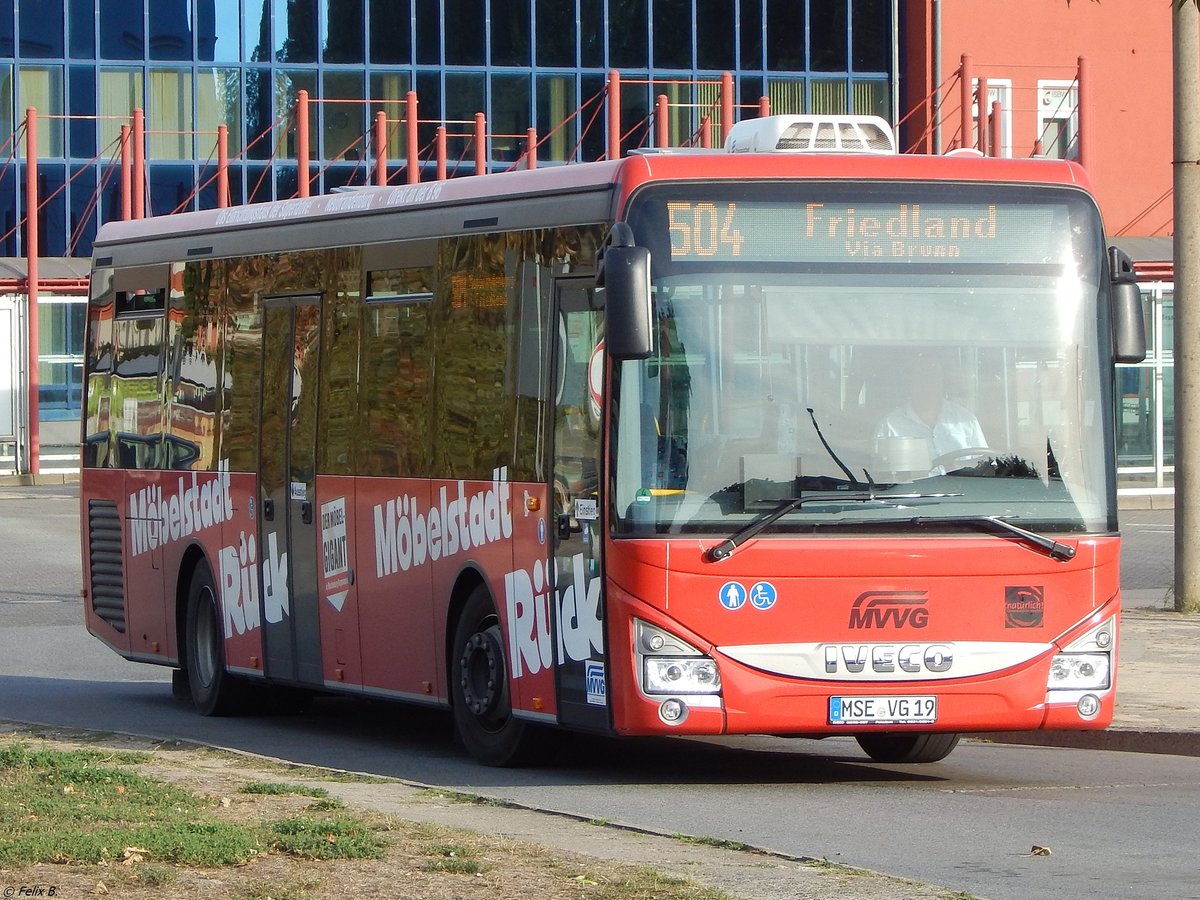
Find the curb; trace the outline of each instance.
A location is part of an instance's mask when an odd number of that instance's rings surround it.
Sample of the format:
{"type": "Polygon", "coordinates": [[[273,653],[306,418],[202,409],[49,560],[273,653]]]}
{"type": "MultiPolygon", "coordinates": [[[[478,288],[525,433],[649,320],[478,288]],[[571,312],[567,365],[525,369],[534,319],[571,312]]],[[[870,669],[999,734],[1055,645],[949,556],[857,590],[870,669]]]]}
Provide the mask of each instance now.
{"type": "Polygon", "coordinates": [[[1125,729],[1110,729],[1094,731],[1036,731],[980,733],[964,735],[973,739],[990,742],[1092,750],[1146,753],[1200,757],[1200,732],[1190,732],[1125,729]]]}

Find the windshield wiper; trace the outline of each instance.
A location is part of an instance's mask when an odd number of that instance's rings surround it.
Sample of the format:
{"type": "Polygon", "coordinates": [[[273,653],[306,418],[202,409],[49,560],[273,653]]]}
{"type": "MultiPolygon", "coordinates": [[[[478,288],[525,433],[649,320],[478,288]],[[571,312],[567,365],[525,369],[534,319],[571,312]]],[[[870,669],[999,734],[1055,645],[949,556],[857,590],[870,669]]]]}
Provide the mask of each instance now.
{"type": "Polygon", "coordinates": [[[975,516],[943,517],[924,516],[906,520],[916,525],[959,524],[975,525],[998,529],[1019,538],[1028,544],[1043,550],[1051,558],[1061,561],[1070,561],[1076,554],[1076,549],[1053,539],[1018,526],[1001,517],[982,515],[975,516]]]}
{"type": "Polygon", "coordinates": [[[786,499],[761,516],[752,520],[728,537],[705,552],[705,558],[711,562],[718,562],[730,557],[737,548],[789,513],[806,503],[822,501],[836,503],[847,502],[856,503],[879,502],[887,504],[893,501],[920,499],[937,499],[962,496],[962,493],[933,493],[879,494],[872,490],[865,492],[825,493],[786,499]]]}
{"type": "MultiPolygon", "coordinates": [[[[836,453],[826,439],[817,421],[813,407],[806,408],[817,435],[824,448],[835,463],[843,471],[852,487],[864,487],[863,482],[859,481],[849,468],[836,453]]],[[[874,489],[875,484],[868,470],[864,468],[863,471],[867,478],[867,487],[874,489]]]]}

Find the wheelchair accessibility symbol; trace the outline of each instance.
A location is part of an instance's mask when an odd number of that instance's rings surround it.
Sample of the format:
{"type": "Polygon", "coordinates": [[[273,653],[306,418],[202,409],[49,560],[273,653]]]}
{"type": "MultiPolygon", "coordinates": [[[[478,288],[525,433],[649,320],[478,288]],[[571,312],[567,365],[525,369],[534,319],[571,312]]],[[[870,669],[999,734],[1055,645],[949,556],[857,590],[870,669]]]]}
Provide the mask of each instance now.
{"type": "Polygon", "coordinates": [[[777,594],[774,585],[768,582],[758,582],[751,587],[749,593],[749,597],[751,604],[755,609],[762,610],[767,610],[774,606],[777,598],[777,594]]]}

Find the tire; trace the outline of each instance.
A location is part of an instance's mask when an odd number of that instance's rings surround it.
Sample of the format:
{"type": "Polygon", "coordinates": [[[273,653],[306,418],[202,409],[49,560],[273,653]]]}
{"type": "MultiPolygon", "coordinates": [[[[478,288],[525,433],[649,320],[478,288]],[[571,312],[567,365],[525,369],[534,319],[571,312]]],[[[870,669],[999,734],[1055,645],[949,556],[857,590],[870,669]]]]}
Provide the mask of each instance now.
{"type": "Polygon", "coordinates": [[[186,668],[172,669],[172,680],[171,685],[173,698],[178,701],[191,703],[192,698],[187,669],[186,668]]]}
{"type": "Polygon", "coordinates": [[[197,711],[206,716],[230,715],[242,711],[246,697],[246,686],[240,683],[225,670],[223,627],[211,573],[205,562],[200,562],[193,573],[188,591],[185,641],[186,651],[186,678],[189,685],[192,702],[197,711]]]}
{"type": "Polygon", "coordinates": [[[456,622],[451,648],[450,669],[450,687],[456,736],[466,750],[478,761],[488,766],[505,767],[522,765],[531,761],[535,754],[539,729],[513,717],[500,621],[486,588],[479,586],[473,590],[456,622]]]}
{"type": "Polygon", "coordinates": [[[942,760],[956,747],[961,737],[956,733],[873,733],[857,735],[856,739],[862,750],[876,762],[891,763],[930,763],[942,760]]]}

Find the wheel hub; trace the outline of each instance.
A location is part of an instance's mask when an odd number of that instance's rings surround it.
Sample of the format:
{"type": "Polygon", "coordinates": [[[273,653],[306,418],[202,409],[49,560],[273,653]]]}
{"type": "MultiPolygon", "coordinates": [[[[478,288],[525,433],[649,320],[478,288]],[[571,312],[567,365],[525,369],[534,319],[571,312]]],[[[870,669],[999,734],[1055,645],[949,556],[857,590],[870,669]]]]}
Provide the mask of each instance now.
{"type": "Polygon", "coordinates": [[[465,643],[460,660],[461,686],[465,706],[476,717],[488,716],[496,710],[503,695],[504,677],[501,646],[495,635],[490,630],[473,634],[465,643]]]}

